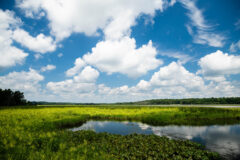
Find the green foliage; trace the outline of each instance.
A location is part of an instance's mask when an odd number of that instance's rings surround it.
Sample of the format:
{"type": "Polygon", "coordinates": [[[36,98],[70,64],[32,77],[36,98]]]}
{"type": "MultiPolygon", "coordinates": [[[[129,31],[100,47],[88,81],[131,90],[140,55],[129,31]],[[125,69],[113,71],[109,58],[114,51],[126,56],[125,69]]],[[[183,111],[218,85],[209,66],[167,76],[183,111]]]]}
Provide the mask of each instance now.
{"type": "Polygon", "coordinates": [[[211,97],[213,98],[197,98],[179,99],[157,99],[142,101],[133,103],[133,104],[154,105],[165,104],[163,105],[178,104],[182,105],[189,104],[240,104],[240,97],[227,97],[215,98],[211,97]]]}
{"type": "Polygon", "coordinates": [[[22,92],[18,91],[13,92],[13,91],[9,89],[5,89],[5,90],[0,89],[0,106],[9,106],[24,105],[26,104],[26,99],[25,101],[24,96],[22,92]]]}
{"type": "Polygon", "coordinates": [[[179,124],[203,125],[204,121],[208,123],[215,124],[222,123],[226,124],[231,123],[240,123],[240,109],[197,108],[185,107],[149,107],[127,106],[68,106],[36,107],[38,108],[28,106],[27,108],[3,109],[0,110],[0,159],[17,159],[15,160],[40,159],[219,159],[218,154],[204,150],[200,145],[189,141],[171,140],[165,137],[160,137],[152,135],[133,135],[123,136],[104,133],[97,133],[90,131],[86,131],[72,132],[67,130],[66,127],[82,124],[88,120],[93,119],[125,120],[146,122],[146,123],[158,125],[179,124]]]}

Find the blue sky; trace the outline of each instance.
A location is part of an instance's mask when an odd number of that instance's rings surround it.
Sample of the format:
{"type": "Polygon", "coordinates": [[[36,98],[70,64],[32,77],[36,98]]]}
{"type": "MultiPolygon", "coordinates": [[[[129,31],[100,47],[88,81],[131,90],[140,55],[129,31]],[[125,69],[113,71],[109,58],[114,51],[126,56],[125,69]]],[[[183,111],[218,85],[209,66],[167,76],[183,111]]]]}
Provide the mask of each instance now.
{"type": "Polygon", "coordinates": [[[121,0],[111,1],[107,0],[97,1],[71,0],[67,1],[61,0],[1,0],[0,6],[0,87],[23,91],[27,100],[65,102],[110,102],[133,101],[158,98],[220,97],[240,96],[240,2],[236,0],[152,0],[121,0]]]}

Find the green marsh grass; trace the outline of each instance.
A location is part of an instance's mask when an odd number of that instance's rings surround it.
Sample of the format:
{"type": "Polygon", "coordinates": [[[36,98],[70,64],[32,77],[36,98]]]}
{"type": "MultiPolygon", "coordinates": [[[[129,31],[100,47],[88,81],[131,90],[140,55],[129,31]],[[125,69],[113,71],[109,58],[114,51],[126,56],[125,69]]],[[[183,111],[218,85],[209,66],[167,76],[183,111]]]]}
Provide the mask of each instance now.
{"type": "Polygon", "coordinates": [[[68,127],[80,125],[91,119],[98,120],[138,121],[154,125],[201,125],[224,124],[240,124],[240,109],[235,108],[231,109],[190,107],[148,107],[125,105],[108,105],[86,106],[28,106],[0,109],[0,159],[15,159],[19,160],[34,159],[116,159],[219,159],[218,154],[204,150],[201,145],[189,141],[171,140],[165,137],[160,137],[153,135],[131,135],[125,136],[117,135],[113,135],[105,133],[97,133],[90,131],[84,131],[72,132],[66,129],[68,127]]]}

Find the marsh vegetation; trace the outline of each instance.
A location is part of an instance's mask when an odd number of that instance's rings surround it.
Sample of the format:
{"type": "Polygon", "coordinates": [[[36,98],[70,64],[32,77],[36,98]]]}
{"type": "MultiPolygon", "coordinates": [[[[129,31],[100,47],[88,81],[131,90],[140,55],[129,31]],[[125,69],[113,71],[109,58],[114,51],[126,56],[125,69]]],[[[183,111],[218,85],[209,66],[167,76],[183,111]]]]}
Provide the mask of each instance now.
{"type": "Polygon", "coordinates": [[[106,133],[96,133],[92,131],[80,131],[74,132],[65,128],[78,126],[89,120],[100,120],[135,121],[157,126],[172,125],[191,125],[195,126],[219,124],[240,124],[240,109],[228,109],[185,107],[149,107],[125,105],[79,106],[73,106],[28,106],[0,109],[0,159],[91,159],[180,159],[219,159],[219,155],[204,149],[202,145],[186,140],[171,140],[165,137],[161,137],[154,135],[138,135],[136,134],[124,136],[120,135],[114,135],[106,133]]]}

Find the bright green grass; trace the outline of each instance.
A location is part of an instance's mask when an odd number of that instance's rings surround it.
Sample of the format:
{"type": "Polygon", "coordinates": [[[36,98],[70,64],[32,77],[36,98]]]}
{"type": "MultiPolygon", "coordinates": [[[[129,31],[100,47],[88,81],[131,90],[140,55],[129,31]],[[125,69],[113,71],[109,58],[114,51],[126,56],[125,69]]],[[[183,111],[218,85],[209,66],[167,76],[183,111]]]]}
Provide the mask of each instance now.
{"type": "Polygon", "coordinates": [[[231,124],[240,123],[240,109],[197,108],[185,107],[150,107],[126,106],[115,106],[100,106],[44,106],[22,107],[11,109],[0,109],[0,159],[91,159],[172,159],[217,159],[217,155],[213,153],[203,150],[198,144],[187,141],[177,141],[152,135],[137,135],[123,136],[106,134],[106,133],[99,134],[89,131],[80,131],[74,133],[63,128],[71,126],[79,125],[90,119],[126,120],[135,121],[139,121],[155,125],[167,125],[171,124],[180,125],[199,125],[222,124],[231,124]]]}

